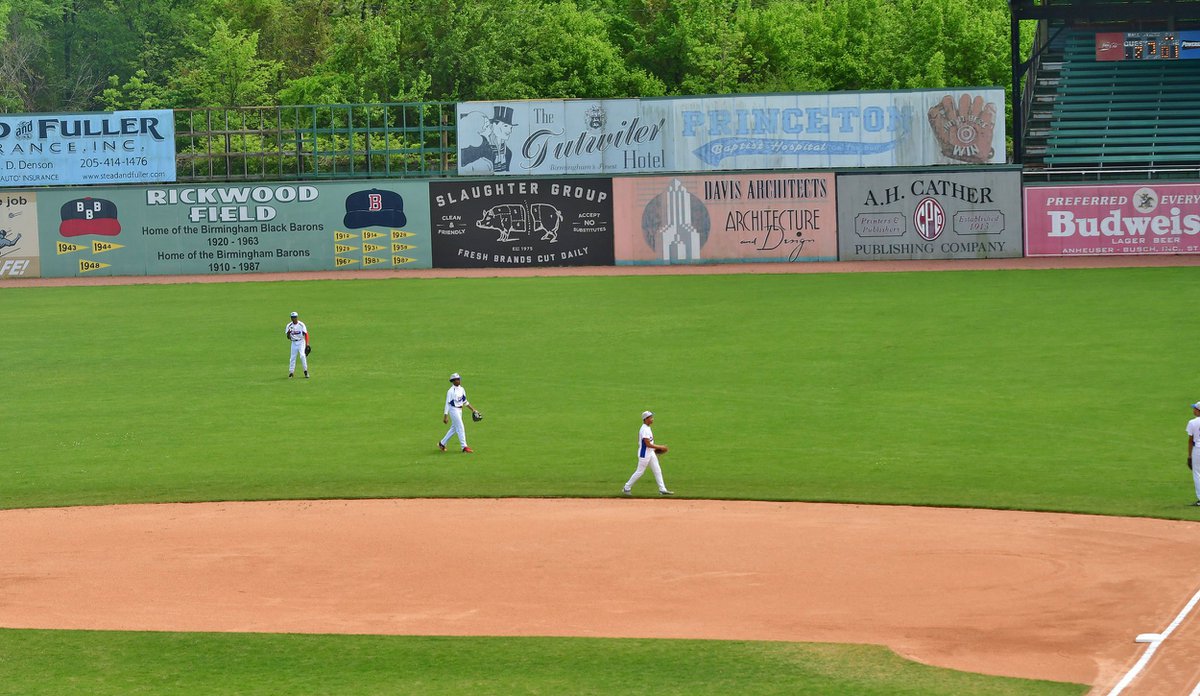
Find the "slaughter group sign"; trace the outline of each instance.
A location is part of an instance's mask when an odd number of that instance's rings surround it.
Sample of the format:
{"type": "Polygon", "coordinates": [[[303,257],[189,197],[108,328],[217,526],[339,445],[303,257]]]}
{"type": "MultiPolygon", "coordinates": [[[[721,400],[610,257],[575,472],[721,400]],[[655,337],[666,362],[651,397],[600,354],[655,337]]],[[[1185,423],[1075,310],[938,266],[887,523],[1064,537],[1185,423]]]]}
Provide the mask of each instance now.
{"type": "Polygon", "coordinates": [[[176,179],[174,129],[174,112],[169,110],[61,115],[0,115],[0,187],[52,186],[108,183],[171,182],[176,179]]]}
{"type": "Polygon", "coordinates": [[[1001,164],[1005,162],[1004,91],[995,87],[969,90],[928,90],[655,99],[470,102],[458,105],[459,174],[512,175],[575,173],[702,172],[723,170],[820,169],[839,167],[927,166],[945,164],[1001,164]]]}
{"type": "Polygon", "coordinates": [[[423,183],[341,182],[337,183],[58,189],[37,191],[37,223],[40,229],[42,274],[46,277],[94,275],[200,274],[410,268],[431,267],[428,234],[427,186],[423,183]]]}
{"type": "Polygon", "coordinates": [[[429,204],[434,267],[438,268],[582,266],[614,265],[612,179],[535,179],[525,180],[445,182],[429,182],[429,204]]]}
{"type": "Polygon", "coordinates": [[[1200,183],[1155,184],[1052,186],[1030,186],[1025,189],[1025,214],[1026,256],[1057,256],[1123,254],[1200,254],[1200,183]]]}
{"type": "Polygon", "coordinates": [[[838,174],[838,198],[839,259],[847,260],[1006,258],[1021,257],[1021,168],[990,168],[955,171],[931,170],[900,174],[838,174]]]}
{"type": "Polygon", "coordinates": [[[837,228],[834,175],[827,173],[793,174],[699,175],[671,177],[628,177],[613,180],[616,233],[616,262],[620,264],[663,264],[733,262],[831,261],[837,259],[837,228]]]}

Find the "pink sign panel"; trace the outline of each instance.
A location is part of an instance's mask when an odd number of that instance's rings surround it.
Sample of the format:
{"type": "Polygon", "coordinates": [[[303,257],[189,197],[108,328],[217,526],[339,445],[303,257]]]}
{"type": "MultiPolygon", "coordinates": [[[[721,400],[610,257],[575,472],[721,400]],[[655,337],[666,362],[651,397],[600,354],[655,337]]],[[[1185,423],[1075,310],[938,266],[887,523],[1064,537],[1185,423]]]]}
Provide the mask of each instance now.
{"type": "Polygon", "coordinates": [[[831,173],[800,172],[788,174],[696,175],[669,177],[624,177],[612,179],[616,264],[685,264],[760,261],[771,262],[836,260],[838,254],[835,178],[831,173]]]}
{"type": "Polygon", "coordinates": [[[1200,183],[1165,184],[1091,185],[1026,187],[1024,193],[1025,217],[1025,247],[1027,256],[1059,256],[1125,254],[1200,254],[1200,183]]]}

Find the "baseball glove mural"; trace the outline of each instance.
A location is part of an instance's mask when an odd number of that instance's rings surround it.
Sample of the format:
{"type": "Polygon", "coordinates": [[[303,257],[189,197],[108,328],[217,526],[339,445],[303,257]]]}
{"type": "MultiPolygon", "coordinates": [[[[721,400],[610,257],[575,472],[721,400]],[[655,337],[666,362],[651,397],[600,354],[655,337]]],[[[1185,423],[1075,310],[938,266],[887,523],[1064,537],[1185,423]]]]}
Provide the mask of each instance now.
{"type": "Polygon", "coordinates": [[[997,109],[995,104],[984,101],[983,97],[964,94],[956,101],[948,94],[928,111],[929,122],[943,155],[951,159],[970,163],[981,164],[990,162],[995,153],[992,143],[996,124],[997,109]]]}

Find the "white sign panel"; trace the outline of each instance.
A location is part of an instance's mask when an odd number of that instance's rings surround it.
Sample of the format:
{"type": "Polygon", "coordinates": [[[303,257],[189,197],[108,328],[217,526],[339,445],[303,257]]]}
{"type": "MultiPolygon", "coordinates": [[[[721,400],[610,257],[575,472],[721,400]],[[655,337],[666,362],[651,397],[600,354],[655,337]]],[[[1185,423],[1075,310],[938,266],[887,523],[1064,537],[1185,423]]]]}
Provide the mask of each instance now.
{"type": "Polygon", "coordinates": [[[757,95],[672,99],[586,101],[476,102],[459,105],[459,174],[573,174],[747,170],[994,164],[1005,163],[1004,90],[988,89],[757,95]]]}
{"type": "Polygon", "coordinates": [[[642,116],[639,100],[558,100],[460,103],[458,116],[459,174],[568,174],[661,171],[663,167],[663,137],[665,122],[662,118],[650,120],[642,116]]]}

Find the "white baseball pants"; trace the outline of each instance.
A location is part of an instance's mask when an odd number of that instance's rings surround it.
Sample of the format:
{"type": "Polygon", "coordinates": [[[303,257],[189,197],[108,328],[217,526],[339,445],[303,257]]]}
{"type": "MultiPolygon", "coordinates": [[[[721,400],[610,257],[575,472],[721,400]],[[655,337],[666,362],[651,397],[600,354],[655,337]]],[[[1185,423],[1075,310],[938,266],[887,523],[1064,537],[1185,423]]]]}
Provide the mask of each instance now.
{"type": "Polygon", "coordinates": [[[301,341],[292,341],[289,365],[289,374],[294,373],[297,356],[299,355],[304,372],[308,372],[307,361],[307,357],[304,352],[305,343],[302,339],[301,341]]]}
{"type": "Polygon", "coordinates": [[[462,418],[462,408],[450,408],[448,413],[450,420],[450,428],[440,442],[444,445],[448,442],[452,435],[456,435],[460,443],[460,447],[467,448],[467,443],[465,433],[465,429],[462,418]]]}
{"type": "Polygon", "coordinates": [[[639,458],[637,468],[635,472],[624,486],[624,490],[631,490],[632,486],[641,478],[648,466],[654,476],[660,492],[667,490],[663,477],[661,468],[656,453],[650,450],[647,457],[639,458]]]}
{"type": "Polygon", "coordinates": [[[1200,446],[1194,446],[1192,452],[1193,469],[1192,471],[1193,479],[1197,500],[1200,501],[1200,446]]]}

